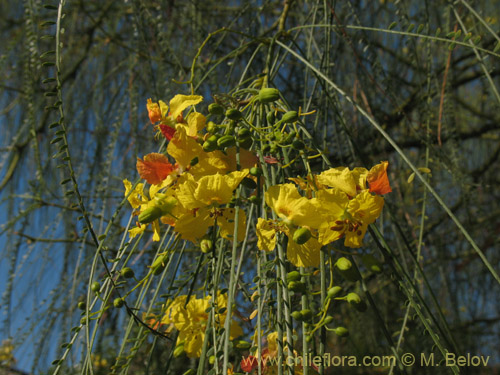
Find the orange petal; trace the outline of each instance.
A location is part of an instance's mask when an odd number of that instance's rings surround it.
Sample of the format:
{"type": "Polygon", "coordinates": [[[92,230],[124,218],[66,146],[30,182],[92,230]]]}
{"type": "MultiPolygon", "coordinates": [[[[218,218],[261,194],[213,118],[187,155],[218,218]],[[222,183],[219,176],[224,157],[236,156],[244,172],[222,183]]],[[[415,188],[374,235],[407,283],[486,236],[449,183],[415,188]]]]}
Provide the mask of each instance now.
{"type": "Polygon", "coordinates": [[[153,124],[161,120],[161,111],[159,106],[157,103],[153,103],[151,99],[147,99],[147,105],[148,115],[151,122],[153,124]]]}
{"type": "Polygon", "coordinates": [[[392,192],[387,174],[388,161],[384,161],[379,164],[372,167],[367,176],[367,181],[370,187],[369,191],[381,195],[386,194],[392,192]]]}
{"type": "Polygon", "coordinates": [[[159,184],[173,171],[174,167],[169,163],[167,158],[165,155],[157,153],[151,153],[145,156],[143,161],[138,157],[136,166],[139,174],[141,178],[145,179],[148,183],[153,184],[159,184]]]}

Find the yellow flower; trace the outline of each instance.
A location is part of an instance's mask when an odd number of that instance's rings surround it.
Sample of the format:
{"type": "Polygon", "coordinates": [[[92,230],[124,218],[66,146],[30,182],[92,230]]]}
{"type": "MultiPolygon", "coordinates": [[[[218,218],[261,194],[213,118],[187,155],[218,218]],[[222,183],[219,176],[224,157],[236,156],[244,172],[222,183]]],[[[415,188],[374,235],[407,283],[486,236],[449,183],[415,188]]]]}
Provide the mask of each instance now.
{"type": "Polygon", "coordinates": [[[384,204],[384,199],[379,196],[371,194],[366,190],[358,194],[353,199],[349,200],[345,193],[335,189],[318,191],[318,201],[328,210],[328,214],[324,218],[324,222],[318,230],[320,243],[324,245],[339,239],[345,235],[345,246],[353,248],[358,248],[362,246],[362,241],[367,229],[368,225],[374,222],[380,214],[384,204]]]}
{"type": "MultiPolygon", "coordinates": [[[[188,240],[195,241],[205,235],[209,227],[216,224],[221,228],[220,235],[227,239],[232,239],[234,231],[235,209],[223,206],[230,202],[233,192],[244,177],[248,174],[248,170],[236,171],[225,175],[217,174],[208,176],[204,176],[197,181],[191,174],[185,174],[179,181],[179,185],[175,195],[178,200],[185,210],[178,218],[175,225],[175,231],[181,234],[182,238],[188,240]]],[[[238,224],[238,240],[241,241],[245,235],[246,214],[242,209],[237,212],[239,217],[238,224]]]]}
{"type": "Polygon", "coordinates": [[[132,192],[132,183],[128,179],[124,179],[123,182],[125,188],[125,192],[124,194],[131,206],[135,209],[139,207],[143,203],[147,202],[143,191],[144,187],[144,183],[138,183],[134,190],[132,192]]]}
{"type": "MultiPolygon", "coordinates": [[[[207,312],[212,303],[212,297],[208,296],[199,300],[192,295],[186,305],[187,296],[183,295],[176,298],[168,308],[162,321],[162,324],[173,324],[179,333],[177,344],[183,343],[186,354],[192,358],[200,356],[202,347],[205,337],[205,332],[209,316],[207,312]]],[[[215,311],[220,311],[227,306],[227,295],[219,293],[214,302],[215,306],[215,311]]],[[[237,337],[243,334],[241,327],[234,321],[232,321],[230,335],[231,339],[237,337]]],[[[215,316],[215,321],[218,327],[223,327],[227,313],[225,312],[215,316]]]]}

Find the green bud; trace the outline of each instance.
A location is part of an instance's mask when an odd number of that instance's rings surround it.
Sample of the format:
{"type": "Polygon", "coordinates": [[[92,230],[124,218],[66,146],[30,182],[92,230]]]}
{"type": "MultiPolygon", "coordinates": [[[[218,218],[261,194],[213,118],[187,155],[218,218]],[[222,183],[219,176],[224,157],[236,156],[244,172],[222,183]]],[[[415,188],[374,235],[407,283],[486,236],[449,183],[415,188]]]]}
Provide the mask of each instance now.
{"type": "Polygon", "coordinates": [[[206,126],[206,128],[207,132],[212,134],[216,132],[217,130],[217,126],[213,121],[209,121],[206,126]]]}
{"type": "Polygon", "coordinates": [[[303,321],[303,319],[301,311],[295,311],[291,313],[292,318],[298,321],[303,321]]]}
{"type": "Polygon", "coordinates": [[[298,118],[298,113],[295,111],[287,111],[283,116],[281,120],[284,123],[292,123],[298,121],[299,117],[298,118]]]}
{"type": "Polygon", "coordinates": [[[251,345],[252,347],[251,343],[248,342],[243,340],[238,340],[235,342],[235,346],[237,349],[244,350],[250,349],[251,345]]]}
{"type": "Polygon", "coordinates": [[[332,316],[328,315],[324,320],[323,324],[326,325],[330,324],[333,320],[334,318],[332,316]]]}
{"type": "Polygon", "coordinates": [[[208,140],[204,142],[202,146],[204,151],[207,152],[211,152],[216,150],[217,148],[217,143],[215,142],[211,142],[208,140]]]}
{"type": "Polygon", "coordinates": [[[347,337],[349,335],[349,331],[344,327],[338,327],[334,329],[335,334],[340,337],[347,337]]]}
{"type": "Polygon", "coordinates": [[[277,152],[279,147],[277,143],[272,143],[270,147],[269,153],[270,152],[272,154],[276,154],[277,152]]]}
{"type": "Polygon", "coordinates": [[[331,288],[330,288],[327,293],[327,297],[329,298],[333,298],[337,295],[342,291],[342,288],[339,286],[335,286],[331,288]]]}
{"type": "Polygon", "coordinates": [[[129,267],[125,267],[120,271],[121,275],[125,278],[133,278],[134,276],[134,271],[129,267]]]}
{"type": "Polygon", "coordinates": [[[238,120],[242,118],[243,117],[242,113],[238,110],[233,108],[231,108],[227,110],[225,114],[227,118],[231,119],[232,120],[238,120]]]}
{"type": "Polygon", "coordinates": [[[235,139],[233,136],[229,135],[224,135],[217,140],[217,143],[218,147],[222,148],[231,147],[235,145],[236,144],[235,139]]]}
{"type": "Polygon", "coordinates": [[[159,218],[163,215],[162,209],[156,206],[154,206],[148,208],[139,214],[138,219],[141,224],[146,224],[150,223],[159,218]]]}
{"type": "Polygon", "coordinates": [[[121,308],[124,304],[124,300],[121,298],[116,298],[115,300],[114,298],[113,304],[115,308],[121,308]]]}
{"type": "Polygon", "coordinates": [[[264,88],[259,91],[258,98],[261,103],[270,103],[275,101],[279,99],[280,97],[279,92],[280,91],[274,88],[264,88]]]}
{"type": "Polygon", "coordinates": [[[99,292],[101,287],[99,282],[96,281],[91,284],[91,289],[94,293],[98,293],[99,292]]]}
{"type": "Polygon", "coordinates": [[[241,184],[245,187],[250,189],[254,189],[258,186],[257,185],[253,179],[246,177],[242,179],[241,184]]]}
{"type": "Polygon", "coordinates": [[[287,286],[289,290],[296,292],[300,292],[302,293],[306,291],[306,285],[304,282],[298,281],[290,281],[287,286]]]}
{"type": "Polygon", "coordinates": [[[311,310],[309,309],[303,309],[301,312],[302,317],[304,321],[310,321],[312,319],[313,315],[311,310]]]}
{"type": "Polygon", "coordinates": [[[286,276],[286,280],[288,283],[294,281],[300,281],[301,277],[301,274],[297,271],[290,271],[286,276]]]}
{"type": "Polygon", "coordinates": [[[250,133],[249,129],[245,128],[240,128],[238,131],[238,137],[240,138],[244,138],[251,137],[251,133],[250,133]]]}
{"type": "Polygon", "coordinates": [[[87,317],[85,316],[80,319],[80,324],[85,325],[87,324],[87,317]]]}
{"type": "Polygon", "coordinates": [[[311,237],[311,232],[306,228],[302,227],[295,231],[293,235],[293,241],[300,245],[305,244],[311,237]]]}
{"type": "Polygon", "coordinates": [[[213,248],[213,244],[212,240],[205,238],[201,240],[200,244],[200,248],[203,253],[207,253],[211,251],[213,248]]]}
{"type": "Polygon", "coordinates": [[[347,295],[346,299],[348,303],[359,311],[362,312],[366,311],[367,307],[366,302],[362,301],[358,294],[352,292],[347,295]]]}
{"type": "Polygon", "coordinates": [[[251,167],[249,171],[250,175],[254,176],[258,176],[262,175],[262,169],[258,167],[251,167]]]}
{"type": "Polygon", "coordinates": [[[261,203],[261,199],[257,196],[255,195],[248,197],[248,200],[250,203],[255,204],[257,205],[261,203]]]}
{"type": "Polygon", "coordinates": [[[382,266],[380,262],[371,254],[366,254],[362,256],[362,261],[365,266],[371,271],[375,273],[379,273],[382,272],[382,266]]]}
{"type": "Polygon", "coordinates": [[[82,301],[80,301],[77,306],[79,306],[77,307],[81,310],[85,310],[86,308],[86,303],[82,301]]]}
{"type": "Polygon", "coordinates": [[[224,112],[224,108],[218,104],[216,103],[212,103],[208,106],[208,110],[210,114],[217,115],[222,115],[224,112]]]}
{"type": "Polygon", "coordinates": [[[253,139],[249,137],[241,139],[238,140],[238,145],[242,148],[248,150],[250,149],[253,143],[253,139]]]}
{"type": "Polygon", "coordinates": [[[335,266],[338,270],[342,277],[349,281],[354,282],[358,280],[360,280],[361,276],[357,270],[352,265],[351,261],[344,257],[340,257],[335,264],[335,266]]]}
{"type": "Polygon", "coordinates": [[[215,362],[215,358],[217,358],[213,355],[212,354],[209,358],[209,362],[212,366],[215,362]]]}
{"type": "Polygon", "coordinates": [[[179,344],[181,345],[176,346],[173,353],[174,357],[177,358],[184,354],[185,352],[184,348],[184,344],[179,344]]]}
{"type": "Polygon", "coordinates": [[[165,268],[166,264],[168,261],[168,255],[164,254],[166,255],[160,255],[153,263],[151,267],[152,270],[154,275],[158,275],[162,273],[165,268]]]}

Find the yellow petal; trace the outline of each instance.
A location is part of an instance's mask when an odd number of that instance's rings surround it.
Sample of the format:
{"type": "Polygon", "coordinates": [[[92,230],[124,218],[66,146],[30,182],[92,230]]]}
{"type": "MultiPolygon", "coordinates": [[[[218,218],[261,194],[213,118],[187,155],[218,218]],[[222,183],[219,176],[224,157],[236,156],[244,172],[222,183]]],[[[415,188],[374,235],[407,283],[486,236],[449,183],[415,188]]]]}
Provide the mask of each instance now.
{"type": "Polygon", "coordinates": [[[368,191],[364,191],[357,196],[349,202],[348,207],[348,212],[357,220],[364,223],[369,224],[373,223],[379,216],[384,205],[384,199],[377,195],[371,195],[368,191]]]}
{"type": "MultiPolygon", "coordinates": [[[[235,208],[223,208],[223,215],[218,217],[217,222],[220,228],[220,235],[224,238],[229,240],[233,240],[234,235],[235,215],[235,208]]],[[[246,215],[244,210],[239,209],[238,214],[238,226],[237,241],[243,241],[245,237],[246,231],[246,215]]]]}
{"type": "Polygon", "coordinates": [[[236,171],[226,175],[217,174],[209,176],[205,176],[200,179],[194,195],[195,199],[203,202],[207,205],[216,204],[228,204],[232,197],[232,194],[243,178],[248,174],[248,170],[243,171],[236,171]]]}
{"type": "Polygon", "coordinates": [[[160,100],[159,101],[159,105],[161,113],[162,118],[166,118],[168,114],[168,106],[164,101],[160,100]]]}
{"type": "Polygon", "coordinates": [[[355,196],[357,192],[356,187],[356,182],[352,173],[347,167],[340,167],[336,168],[332,168],[328,170],[321,173],[317,178],[320,183],[329,187],[337,188],[345,192],[351,197],[355,196]]]}
{"type": "Polygon", "coordinates": [[[181,215],[176,222],[174,228],[177,233],[180,233],[182,238],[190,241],[195,242],[206,234],[208,228],[214,225],[214,219],[210,218],[209,214],[210,212],[208,208],[200,208],[198,210],[181,215]]]}
{"type": "Polygon", "coordinates": [[[125,196],[128,196],[127,200],[128,200],[132,207],[133,208],[135,209],[139,207],[145,201],[144,196],[143,190],[144,184],[142,183],[137,184],[137,185],[130,195],[128,194],[131,192],[132,188],[132,184],[128,179],[124,179],[123,182],[125,189],[125,196]]]}
{"type": "Polygon", "coordinates": [[[272,225],[272,221],[263,219],[264,218],[259,217],[256,227],[256,232],[258,240],[257,246],[260,250],[269,251],[273,251],[276,245],[276,232],[272,225]]]}
{"type": "Polygon", "coordinates": [[[128,231],[130,239],[135,237],[139,234],[145,231],[146,229],[146,225],[142,225],[141,227],[135,227],[131,229],[128,231]]]}
{"type": "Polygon", "coordinates": [[[297,267],[316,267],[319,265],[320,259],[321,244],[314,238],[310,238],[305,244],[301,245],[294,242],[292,238],[293,235],[292,232],[288,239],[287,254],[287,259],[293,264],[297,267]]]}
{"type": "Polygon", "coordinates": [[[183,110],[192,105],[195,105],[199,103],[203,100],[203,97],[196,95],[185,95],[177,94],[170,102],[170,107],[171,115],[174,119],[178,117],[183,111],[183,110]]]}
{"type": "Polygon", "coordinates": [[[187,135],[193,137],[197,136],[198,132],[199,132],[204,128],[206,121],[206,120],[205,116],[199,113],[195,112],[190,114],[187,119],[188,127],[187,135]]]}
{"type": "Polygon", "coordinates": [[[192,160],[196,157],[200,158],[201,154],[204,153],[202,147],[196,140],[191,137],[187,136],[187,128],[181,124],[177,124],[175,133],[173,137],[170,141],[167,147],[167,153],[174,158],[179,165],[184,168],[188,166],[192,160]]]}

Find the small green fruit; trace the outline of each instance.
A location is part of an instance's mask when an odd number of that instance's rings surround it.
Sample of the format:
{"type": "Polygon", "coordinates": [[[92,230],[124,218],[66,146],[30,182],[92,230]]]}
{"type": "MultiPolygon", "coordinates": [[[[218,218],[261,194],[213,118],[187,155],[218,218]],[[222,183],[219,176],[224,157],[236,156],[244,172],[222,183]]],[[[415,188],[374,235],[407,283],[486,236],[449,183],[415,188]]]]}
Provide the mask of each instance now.
{"type": "Polygon", "coordinates": [[[357,310],[361,312],[362,312],[366,311],[367,307],[366,302],[362,301],[358,294],[354,293],[349,293],[346,298],[347,302],[357,310]]]}
{"type": "Polygon", "coordinates": [[[150,223],[159,218],[163,215],[162,209],[156,206],[154,206],[148,208],[139,214],[138,219],[139,223],[143,224],[147,224],[150,223]]]}
{"type": "Polygon", "coordinates": [[[333,320],[334,319],[333,317],[329,315],[330,316],[327,316],[324,320],[323,324],[326,325],[330,324],[333,320]]]}
{"type": "Polygon", "coordinates": [[[302,293],[306,291],[306,286],[304,282],[296,281],[290,281],[287,286],[289,290],[302,293]]]}
{"type": "Polygon", "coordinates": [[[208,133],[212,134],[216,132],[217,130],[217,126],[213,121],[209,121],[206,126],[206,129],[208,133]]]}
{"type": "Polygon", "coordinates": [[[335,286],[331,288],[330,288],[327,293],[327,298],[333,298],[337,295],[342,291],[342,288],[339,286],[335,286]]]}
{"type": "Polygon", "coordinates": [[[273,88],[264,88],[259,91],[258,98],[261,103],[270,103],[275,101],[279,99],[280,98],[280,94],[278,89],[273,88]]]}
{"type": "Polygon", "coordinates": [[[200,248],[203,253],[207,253],[211,251],[213,248],[213,244],[212,240],[205,238],[206,239],[202,239],[200,243],[200,248]]]}
{"type": "Polygon", "coordinates": [[[305,321],[310,321],[312,319],[313,315],[311,310],[309,309],[303,309],[301,312],[301,314],[304,322],[305,321]]]}
{"type": "Polygon", "coordinates": [[[362,256],[362,261],[365,266],[371,271],[375,273],[381,273],[382,271],[382,266],[380,262],[371,254],[366,254],[362,256]]]}
{"type": "Polygon", "coordinates": [[[77,307],[81,310],[85,310],[86,308],[86,303],[82,301],[80,301],[77,306],[79,306],[77,307]]]}
{"type": "Polygon", "coordinates": [[[251,345],[252,347],[251,343],[248,342],[243,340],[238,340],[235,342],[235,346],[237,349],[244,350],[250,349],[251,345]]]}
{"type": "Polygon", "coordinates": [[[287,111],[283,116],[281,120],[284,123],[292,123],[298,121],[299,117],[297,112],[295,111],[287,111]]]}
{"type": "Polygon", "coordinates": [[[301,274],[297,271],[290,271],[286,276],[286,281],[289,283],[293,281],[300,281],[301,277],[301,274]]]}
{"type": "Polygon", "coordinates": [[[124,300],[121,298],[116,298],[115,300],[114,298],[113,304],[115,308],[119,308],[123,307],[124,303],[124,300]]]}
{"type": "Polygon", "coordinates": [[[207,152],[211,152],[216,150],[217,148],[217,143],[215,142],[211,142],[208,140],[204,142],[202,146],[204,151],[207,152]]]}
{"type": "Polygon", "coordinates": [[[99,282],[96,281],[91,284],[91,289],[94,293],[98,293],[99,292],[101,287],[99,282]]]}
{"type": "Polygon", "coordinates": [[[305,244],[311,237],[311,232],[306,228],[300,228],[294,232],[293,237],[293,241],[300,245],[305,244]]]}
{"type": "Polygon", "coordinates": [[[208,106],[208,110],[210,114],[217,115],[222,115],[224,112],[224,108],[218,104],[216,103],[212,103],[208,106]]]}
{"type": "Polygon", "coordinates": [[[303,321],[303,319],[301,311],[295,311],[291,313],[292,318],[298,321],[303,321]]]}
{"type": "Polygon", "coordinates": [[[335,334],[340,337],[347,337],[349,335],[349,331],[344,327],[338,327],[334,329],[335,334]]]}
{"type": "Polygon", "coordinates": [[[227,118],[231,119],[232,120],[238,120],[242,118],[243,117],[242,113],[238,110],[233,108],[231,108],[227,110],[225,114],[227,118]]]}
{"type": "Polygon", "coordinates": [[[262,174],[262,169],[258,167],[251,167],[249,171],[250,175],[258,177],[257,176],[263,175],[262,174]]]}
{"type": "Polygon", "coordinates": [[[177,358],[184,354],[185,352],[184,348],[184,344],[179,344],[181,345],[176,346],[173,353],[174,357],[177,358]]]}
{"type": "Polygon", "coordinates": [[[354,282],[361,279],[361,275],[359,273],[356,268],[352,267],[352,264],[350,260],[344,257],[340,257],[335,264],[335,266],[341,275],[343,277],[347,280],[353,282],[354,282]]]}
{"type": "Polygon", "coordinates": [[[134,276],[134,271],[129,267],[124,267],[120,272],[123,277],[126,278],[133,278],[134,276]]]}
{"type": "Polygon", "coordinates": [[[219,148],[223,148],[235,146],[236,142],[234,137],[230,135],[224,135],[217,140],[217,144],[219,148]]]}
{"type": "Polygon", "coordinates": [[[249,129],[245,128],[240,128],[238,131],[238,137],[241,138],[246,138],[251,136],[249,129]]]}

